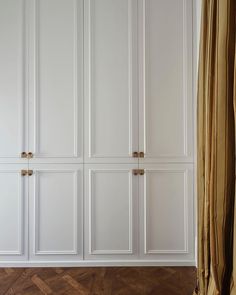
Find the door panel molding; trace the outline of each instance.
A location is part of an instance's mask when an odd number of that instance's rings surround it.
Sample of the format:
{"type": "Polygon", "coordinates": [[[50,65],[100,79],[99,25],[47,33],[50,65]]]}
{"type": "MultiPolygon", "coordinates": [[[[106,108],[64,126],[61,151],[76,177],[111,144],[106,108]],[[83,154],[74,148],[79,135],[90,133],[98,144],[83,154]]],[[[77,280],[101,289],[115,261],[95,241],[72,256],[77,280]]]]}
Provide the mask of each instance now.
{"type": "Polygon", "coordinates": [[[188,194],[188,170],[186,169],[173,169],[169,170],[165,169],[148,169],[144,175],[144,253],[147,254],[169,254],[188,253],[188,200],[187,196],[188,194]],[[163,174],[183,174],[184,180],[184,199],[183,203],[184,211],[184,248],[180,250],[175,249],[173,250],[168,250],[162,249],[163,250],[152,249],[154,250],[149,249],[148,242],[148,232],[147,220],[148,216],[147,211],[148,204],[147,189],[147,178],[150,173],[163,174]]]}
{"type": "Polygon", "coordinates": [[[0,84],[1,100],[1,106],[0,117],[5,121],[1,123],[1,132],[2,144],[0,148],[0,163],[25,163],[25,159],[21,159],[21,153],[27,149],[28,140],[26,131],[27,113],[27,65],[28,59],[26,47],[27,45],[27,18],[26,14],[27,8],[27,0],[20,0],[18,1],[10,1],[3,3],[2,14],[0,18],[2,32],[1,35],[1,55],[4,60],[0,59],[3,71],[0,71],[1,85],[0,84]],[[9,125],[11,128],[11,132],[8,132],[9,125]],[[11,26],[6,30],[6,29],[9,24],[11,26]],[[11,108],[12,113],[8,112],[11,108]],[[14,40],[16,44],[12,41],[14,40]]]}
{"type": "Polygon", "coordinates": [[[15,170],[0,170],[0,175],[3,174],[17,174],[18,176],[18,187],[19,185],[18,198],[19,205],[18,212],[18,250],[12,251],[1,251],[0,249],[0,255],[23,255],[23,240],[24,234],[23,236],[24,230],[24,226],[23,228],[24,222],[23,223],[25,212],[23,204],[24,204],[24,192],[23,177],[21,177],[21,175],[19,171],[15,170]]]}
{"type": "Polygon", "coordinates": [[[117,260],[125,258],[135,259],[137,256],[137,246],[138,206],[138,176],[133,176],[133,169],[137,169],[137,165],[123,164],[86,164],[85,167],[85,259],[88,260],[116,259],[117,260]]]}
{"type": "Polygon", "coordinates": [[[133,254],[133,233],[132,235],[133,229],[133,201],[132,180],[132,171],[123,169],[90,169],[89,172],[89,254],[108,254],[106,255],[112,254],[110,255],[117,254],[133,254]],[[95,233],[93,229],[94,227],[92,208],[94,207],[93,203],[94,199],[94,195],[93,194],[95,190],[94,187],[94,178],[97,173],[128,173],[129,183],[129,227],[128,225],[129,231],[129,246],[127,250],[110,250],[106,249],[102,250],[96,250],[95,248],[94,241],[94,237],[95,233]]]}
{"type": "Polygon", "coordinates": [[[139,185],[140,215],[141,220],[140,229],[141,234],[140,239],[140,254],[143,259],[161,259],[165,260],[170,258],[183,260],[183,258],[194,259],[194,205],[193,196],[194,192],[193,175],[193,164],[188,164],[184,163],[180,164],[175,163],[171,164],[141,164],[140,167],[146,170],[142,178],[140,177],[139,185]],[[152,214],[155,206],[158,206],[156,213],[152,214]],[[154,230],[154,222],[157,224],[154,230]],[[165,216],[165,214],[170,214],[170,216],[165,216]],[[164,206],[162,210],[160,206],[164,206]],[[171,216],[174,221],[172,221],[171,216]]]}
{"type": "MultiPolygon", "coordinates": [[[[64,164],[57,166],[58,164],[51,165],[45,164],[34,164],[32,167],[34,174],[30,180],[30,191],[32,195],[32,200],[30,206],[32,212],[30,217],[31,227],[30,231],[31,235],[31,260],[51,260],[56,261],[60,259],[72,261],[71,260],[81,259],[83,251],[82,232],[83,220],[83,195],[83,169],[82,165],[64,164]],[[55,223],[58,218],[57,211],[61,214],[65,214],[62,222],[65,232],[64,230],[61,234],[66,234],[64,240],[70,239],[72,240],[61,247],[67,247],[63,249],[53,249],[54,245],[49,242],[45,244],[45,237],[50,234],[50,231],[56,231],[59,229],[55,225],[55,223]],[[51,200],[48,200],[49,204],[45,208],[46,194],[50,194],[53,196],[58,189],[60,189],[63,180],[66,187],[72,183],[73,187],[70,187],[71,192],[69,193],[67,203],[65,193],[60,198],[56,201],[55,195],[51,200]],[[52,223],[48,225],[49,231],[47,232],[42,217],[48,218],[49,214],[56,214],[54,219],[52,215],[52,223]],[[68,229],[69,223],[72,223],[73,230],[70,226],[70,233],[68,237],[66,232],[68,229]],[[53,202],[55,198],[55,213],[50,212],[53,208],[53,202]],[[57,181],[61,181],[61,185],[57,185],[57,181]],[[62,204],[66,201],[67,205],[62,204]],[[40,241],[43,237],[44,242],[40,241]],[[50,209],[46,209],[49,205],[50,209]],[[64,206],[65,210],[61,207],[64,206]]],[[[60,235],[57,231],[55,239],[60,239],[60,235]]]]}
{"type": "MultiPolygon", "coordinates": [[[[180,143],[182,151],[174,151],[174,144],[171,152],[166,151],[168,149],[160,148],[166,150],[163,152],[153,152],[158,150],[158,148],[151,148],[149,140],[152,138],[152,144],[154,144],[154,137],[158,135],[149,134],[148,125],[148,120],[150,120],[150,114],[148,114],[147,96],[151,86],[147,86],[149,73],[155,67],[150,60],[148,45],[150,41],[149,33],[151,35],[150,24],[151,19],[149,14],[155,10],[151,8],[151,3],[158,4],[153,0],[140,0],[139,17],[139,34],[140,38],[139,45],[140,51],[139,56],[140,62],[139,66],[140,76],[140,85],[139,89],[140,95],[140,103],[139,110],[140,124],[139,128],[140,132],[140,140],[139,142],[140,148],[145,154],[145,158],[139,160],[143,163],[174,162],[193,162],[193,137],[192,132],[193,128],[193,105],[192,101],[193,95],[192,70],[193,66],[192,53],[192,1],[181,0],[182,4],[182,11],[177,11],[183,15],[181,19],[182,37],[182,65],[178,65],[182,68],[182,86],[180,82],[179,88],[182,88],[181,93],[181,102],[182,106],[179,114],[179,118],[182,122],[179,132],[182,139],[180,143]]],[[[164,124],[160,124],[159,131],[160,131],[162,127],[162,132],[167,132],[164,124]]],[[[166,120],[168,113],[171,113],[171,108],[164,119],[164,116],[161,120],[166,120]]],[[[149,129],[154,123],[149,123],[149,129]]],[[[160,83],[160,77],[156,82],[160,83]]],[[[169,139],[174,134],[170,134],[169,139]]],[[[157,112],[156,116],[160,117],[157,112]]],[[[166,89],[168,89],[168,85],[166,85],[166,89]]],[[[166,93],[162,94],[163,95],[167,95],[166,93]]],[[[168,3],[164,4],[168,6],[168,3]]],[[[151,95],[149,92],[149,98],[151,95]]]]}
{"type": "MultiPolygon", "coordinates": [[[[85,95],[86,99],[85,104],[85,114],[89,115],[86,119],[86,135],[85,142],[86,146],[85,150],[86,154],[85,161],[88,162],[101,163],[122,161],[123,163],[130,162],[135,162],[132,158],[132,154],[138,147],[138,130],[137,128],[138,122],[137,77],[137,33],[136,29],[137,15],[137,0],[127,0],[127,35],[128,41],[127,47],[128,63],[127,68],[128,82],[127,87],[128,91],[127,96],[128,124],[127,122],[128,135],[128,139],[126,143],[126,151],[118,151],[117,147],[119,143],[114,146],[115,151],[111,148],[109,152],[96,151],[96,130],[98,127],[95,121],[96,117],[96,99],[95,86],[96,85],[95,73],[97,69],[95,64],[98,59],[95,58],[95,51],[94,47],[98,46],[98,38],[95,34],[95,3],[102,2],[101,0],[88,0],[85,4],[85,39],[86,37],[85,46],[85,86],[85,95]]],[[[121,117],[120,119],[121,123],[125,119],[121,117]]],[[[113,133],[116,134],[118,130],[114,130],[113,133]]],[[[124,87],[122,84],[118,89],[124,87]]],[[[103,1],[105,5],[107,1],[103,1]]],[[[124,130],[124,136],[126,131],[124,130]]]]}
{"type": "Polygon", "coordinates": [[[0,240],[4,241],[0,246],[1,247],[10,247],[13,249],[6,249],[2,248],[0,251],[0,261],[24,261],[28,259],[28,230],[27,232],[28,224],[28,218],[27,214],[28,210],[28,182],[27,177],[23,177],[20,170],[27,169],[27,165],[15,164],[2,164],[0,168],[1,193],[1,206],[2,210],[1,215],[2,218],[1,223],[4,228],[3,231],[7,230],[7,235],[3,238],[2,236],[0,240]]]}
{"type": "MultiPolygon", "coordinates": [[[[34,153],[33,163],[50,162],[50,158],[54,162],[82,162],[83,154],[83,0],[70,0],[71,11],[73,22],[67,14],[69,9],[65,10],[65,15],[70,21],[73,28],[73,32],[69,31],[72,27],[67,28],[68,32],[63,32],[64,36],[71,34],[70,40],[73,44],[71,50],[73,51],[72,56],[68,57],[68,52],[62,51],[60,55],[65,55],[64,63],[68,66],[66,68],[73,77],[70,81],[71,85],[66,82],[61,87],[64,92],[71,92],[71,101],[73,105],[69,107],[71,111],[67,111],[68,119],[72,117],[70,128],[67,128],[67,132],[64,132],[64,136],[68,136],[68,131],[74,135],[69,138],[65,138],[65,142],[70,140],[72,145],[65,148],[72,150],[67,152],[42,151],[40,144],[42,140],[42,133],[47,130],[42,131],[42,119],[40,115],[40,109],[42,106],[42,91],[48,96],[51,91],[55,99],[55,88],[43,90],[42,85],[42,66],[43,56],[42,49],[46,42],[41,37],[50,38],[41,32],[46,28],[41,28],[43,21],[41,20],[42,14],[40,9],[42,4],[47,5],[43,0],[32,0],[31,11],[34,12],[30,22],[34,24],[31,34],[31,46],[34,51],[31,62],[31,69],[34,78],[32,82],[34,85],[31,90],[32,99],[31,106],[31,120],[30,133],[31,137],[30,148],[34,153]],[[69,64],[71,62],[70,69],[67,69],[69,64]]],[[[50,80],[59,80],[63,78],[60,70],[57,78],[58,71],[50,76],[50,80]]],[[[69,1],[59,1],[61,6],[69,1]]],[[[64,100],[59,103],[64,104],[65,100],[62,96],[59,98],[64,100]]],[[[66,112],[66,105],[60,109],[66,112]]],[[[50,19],[48,15],[44,15],[44,19],[50,19]]],[[[50,117],[51,125],[53,122],[54,118],[50,117]]],[[[63,42],[57,38],[58,44],[63,42]]],[[[56,14],[54,22],[58,21],[56,14]]],[[[48,86],[43,79],[44,86],[48,86]]],[[[49,31],[54,29],[50,28],[46,29],[49,31]]],[[[55,132],[59,132],[55,126],[55,132]]],[[[61,114],[61,118],[63,121],[63,115],[61,114]]],[[[70,26],[68,20],[67,26],[70,26]]],[[[57,86],[61,84],[58,81],[57,86]]]]}

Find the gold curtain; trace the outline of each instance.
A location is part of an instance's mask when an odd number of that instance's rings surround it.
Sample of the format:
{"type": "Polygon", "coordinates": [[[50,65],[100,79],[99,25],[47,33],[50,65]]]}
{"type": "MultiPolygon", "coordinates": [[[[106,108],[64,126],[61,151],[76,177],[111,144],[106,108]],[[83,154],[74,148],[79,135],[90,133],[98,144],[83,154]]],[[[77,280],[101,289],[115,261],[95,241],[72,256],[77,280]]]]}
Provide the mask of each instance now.
{"type": "Polygon", "coordinates": [[[202,0],[202,14],[198,82],[198,107],[197,111],[198,145],[197,175],[198,199],[198,285],[194,293],[200,295],[236,295],[236,230],[234,225],[235,175],[235,127],[234,110],[236,88],[235,54],[236,14],[236,0],[202,0]]]}

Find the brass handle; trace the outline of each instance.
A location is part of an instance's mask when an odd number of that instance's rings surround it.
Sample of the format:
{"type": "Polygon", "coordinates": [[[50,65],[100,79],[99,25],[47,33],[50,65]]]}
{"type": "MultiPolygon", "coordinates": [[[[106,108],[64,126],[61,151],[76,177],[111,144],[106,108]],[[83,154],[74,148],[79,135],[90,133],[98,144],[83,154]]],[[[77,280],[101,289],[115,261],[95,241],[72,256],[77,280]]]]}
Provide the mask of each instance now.
{"type": "Polygon", "coordinates": [[[140,158],[144,158],[144,152],[139,152],[139,156],[140,158]]]}
{"type": "Polygon", "coordinates": [[[134,169],[133,171],[133,175],[137,176],[138,175],[144,175],[145,171],[144,169],[134,169]]]}
{"type": "Polygon", "coordinates": [[[133,152],[133,156],[134,158],[138,158],[138,154],[139,156],[138,152],[133,152]]]}
{"type": "Polygon", "coordinates": [[[27,155],[27,157],[28,159],[33,158],[33,153],[31,152],[30,151],[27,155]]]}
{"type": "Polygon", "coordinates": [[[33,170],[21,170],[21,176],[27,176],[25,175],[32,176],[33,174],[33,170]]]}
{"type": "Polygon", "coordinates": [[[33,174],[33,170],[28,170],[28,176],[32,176],[33,174]]]}
{"type": "Polygon", "coordinates": [[[145,171],[144,169],[139,169],[139,175],[144,175],[145,171]]]}
{"type": "Polygon", "coordinates": [[[139,174],[139,170],[138,169],[134,169],[133,171],[133,175],[137,176],[139,174]]]}
{"type": "Polygon", "coordinates": [[[21,176],[26,176],[27,174],[27,170],[21,170],[21,176]]]}
{"type": "Polygon", "coordinates": [[[21,158],[27,158],[27,153],[26,152],[22,152],[21,154],[21,158]]]}

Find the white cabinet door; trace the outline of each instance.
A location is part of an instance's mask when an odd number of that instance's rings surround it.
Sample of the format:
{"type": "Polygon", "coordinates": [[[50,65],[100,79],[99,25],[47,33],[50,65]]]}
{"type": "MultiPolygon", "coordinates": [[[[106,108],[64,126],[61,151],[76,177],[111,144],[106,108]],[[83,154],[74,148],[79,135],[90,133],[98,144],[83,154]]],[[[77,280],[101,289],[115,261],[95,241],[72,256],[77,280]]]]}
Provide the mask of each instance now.
{"type": "Polygon", "coordinates": [[[30,260],[51,261],[61,261],[78,260],[82,258],[83,248],[82,231],[83,209],[83,166],[75,164],[49,164],[37,164],[29,166],[33,171],[33,175],[29,177],[30,193],[29,206],[30,204],[30,260]]]}
{"type": "Polygon", "coordinates": [[[28,210],[28,188],[27,184],[28,178],[21,175],[21,170],[27,170],[27,165],[20,165],[16,164],[6,165],[1,164],[0,167],[0,261],[10,261],[27,260],[28,256],[28,249],[27,245],[28,233],[28,220],[27,216],[28,210]]]}
{"type": "Polygon", "coordinates": [[[132,158],[132,153],[138,150],[138,98],[137,47],[137,0],[87,0],[84,2],[85,8],[85,48],[84,52],[85,88],[85,161],[96,163],[135,163],[136,160],[132,158]]]}
{"type": "Polygon", "coordinates": [[[85,258],[90,260],[97,259],[104,260],[131,259],[137,257],[137,219],[138,209],[137,205],[138,199],[138,176],[133,176],[133,169],[137,169],[137,165],[119,164],[96,164],[85,166],[85,244],[85,258]]]}
{"type": "Polygon", "coordinates": [[[145,169],[145,174],[141,176],[139,181],[140,199],[140,247],[142,259],[152,259],[176,262],[194,261],[194,249],[193,240],[194,235],[193,222],[193,169],[191,164],[161,164],[155,165],[146,165],[140,167],[145,169]]]}
{"type": "Polygon", "coordinates": [[[193,134],[192,74],[192,44],[193,40],[192,23],[192,0],[139,0],[139,31],[140,41],[139,46],[140,52],[139,56],[140,62],[140,144],[139,150],[145,152],[145,160],[140,160],[151,163],[160,162],[193,162],[192,144],[193,134]]]}
{"type": "Polygon", "coordinates": [[[82,146],[83,130],[82,124],[83,120],[83,34],[83,0],[31,0],[29,9],[30,15],[29,25],[30,24],[29,50],[30,54],[30,113],[29,124],[30,144],[29,150],[34,154],[33,163],[45,163],[54,162],[69,163],[82,162],[83,154],[82,146]]]}
{"type": "Polygon", "coordinates": [[[26,159],[20,159],[22,152],[27,150],[26,112],[27,107],[26,103],[27,92],[26,85],[25,42],[26,31],[25,28],[25,1],[21,0],[14,0],[8,1],[4,0],[0,0],[0,83],[0,139],[0,162],[16,162],[26,162],[26,159]]]}

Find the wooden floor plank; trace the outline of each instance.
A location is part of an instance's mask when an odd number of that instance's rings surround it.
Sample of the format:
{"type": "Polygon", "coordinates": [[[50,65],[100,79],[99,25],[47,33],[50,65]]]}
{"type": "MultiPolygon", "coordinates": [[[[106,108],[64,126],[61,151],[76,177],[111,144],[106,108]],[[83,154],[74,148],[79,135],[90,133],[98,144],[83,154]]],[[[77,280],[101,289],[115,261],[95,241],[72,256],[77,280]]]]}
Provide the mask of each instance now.
{"type": "Polygon", "coordinates": [[[61,295],[191,295],[195,286],[196,278],[196,269],[192,267],[106,267],[95,268],[89,267],[87,268],[0,268],[0,295],[48,295],[52,294],[61,295]]]}

